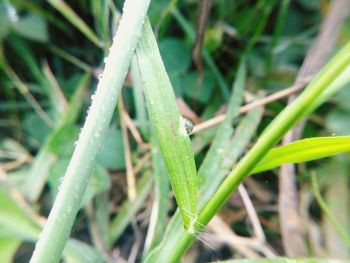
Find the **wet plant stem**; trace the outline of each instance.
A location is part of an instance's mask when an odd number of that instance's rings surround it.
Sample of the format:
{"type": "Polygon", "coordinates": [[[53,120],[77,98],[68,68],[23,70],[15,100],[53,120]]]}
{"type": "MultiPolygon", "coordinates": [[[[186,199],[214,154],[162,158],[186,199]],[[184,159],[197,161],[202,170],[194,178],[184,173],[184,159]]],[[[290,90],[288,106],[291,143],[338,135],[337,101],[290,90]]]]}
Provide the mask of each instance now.
{"type": "Polygon", "coordinates": [[[105,67],[99,81],[95,95],[92,98],[92,104],[89,111],[83,128],[80,134],[79,139],[70,162],[44,229],[40,236],[30,262],[35,263],[60,262],[61,255],[69,235],[76,216],[81,206],[81,201],[86,189],[89,179],[91,171],[94,167],[95,159],[111,119],[135,49],[139,38],[150,1],[151,0],[126,0],[124,5],[123,14],[118,30],[113,40],[109,55],[105,60],[105,67]]]}

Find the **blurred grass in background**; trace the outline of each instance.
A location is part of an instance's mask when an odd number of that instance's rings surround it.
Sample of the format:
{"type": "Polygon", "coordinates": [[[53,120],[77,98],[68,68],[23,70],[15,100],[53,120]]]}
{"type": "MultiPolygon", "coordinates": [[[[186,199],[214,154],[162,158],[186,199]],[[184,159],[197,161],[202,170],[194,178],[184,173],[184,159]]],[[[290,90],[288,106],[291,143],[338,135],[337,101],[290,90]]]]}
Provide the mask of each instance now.
{"type": "MultiPolygon", "coordinates": [[[[104,65],[103,61],[116,28],[123,2],[108,0],[75,1],[3,0],[0,4],[0,161],[0,262],[28,262],[42,226],[49,212],[72,153],[98,78],[104,65]]],[[[268,0],[249,1],[213,0],[204,36],[203,49],[203,72],[199,71],[192,53],[195,42],[199,12],[198,1],[153,0],[148,12],[165,66],[177,97],[181,114],[197,124],[225,111],[230,98],[232,84],[236,76],[242,54],[246,55],[247,77],[243,98],[246,103],[291,86],[329,8],[329,1],[321,0],[272,1],[268,0]]],[[[138,261],[161,242],[168,220],[172,216],[176,206],[170,194],[166,171],[151,129],[142,92],[142,83],[138,75],[137,62],[134,62],[125,82],[123,93],[124,108],[129,122],[123,120],[130,131],[127,136],[130,146],[130,155],[125,155],[125,136],[117,108],[103,144],[80,211],[64,253],[66,262],[106,262],[114,260],[138,261]],[[128,200],[125,170],[130,157],[137,183],[135,201],[128,200]]],[[[203,262],[243,257],[283,255],[285,249],[281,241],[277,206],[278,180],[276,171],[269,171],[250,178],[245,184],[266,237],[266,242],[254,246],[253,241],[244,249],[236,247],[242,241],[227,241],[218,230],[226,226],[237,234],[225,233],[231,238],[237,235],[248,237],[255,234],[240,195],[235,193],[219,215],[223,222],[209,227],[211,235],[202,237],[211,247],[199,242],[187,254],[183,262],[203,262]]],[[[298,181],[301,211],[308,255],[312,257],[345,259],[350,257],[349,248],[330,223],[315,199],[310,179],[312,172],[317,175],[324,199],[333,215],[348,233],[350,225],[349,182],[349,157],[343,155],[298,166],[298,181]]],[[[269,103],[264,110],[257,109],[228,123],[225,135],[230,144],[216,157],[205,157],[219,127],[215,126],[191,136],[197,167],[204,166],[199,171],[199,179],[211,176],[213,185],[221,182],[254,137],[258,137],[263,128],[286,106],[286,99],[269,103]],[[233,158],[222,161],[226,155],[233,158]]],[[[350,88],[344,88],[311,116],[304,129],[302,137],[350,135],[350,88]]],[[[341,29],[334,52],[350,39],[349,20],[341,29]]]]}

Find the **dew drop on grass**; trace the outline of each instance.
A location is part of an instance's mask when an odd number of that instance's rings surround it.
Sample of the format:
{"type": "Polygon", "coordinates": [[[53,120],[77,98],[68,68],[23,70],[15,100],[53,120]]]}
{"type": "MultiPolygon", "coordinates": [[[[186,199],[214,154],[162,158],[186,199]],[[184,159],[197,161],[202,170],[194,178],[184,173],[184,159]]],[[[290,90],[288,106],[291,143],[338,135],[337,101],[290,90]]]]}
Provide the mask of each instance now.
{"type": "Polygon", "coordinates": [[[193,124],[189,119],[182,117],[181,117],[183,125],[184,125],[187,135],[191,135],[193,130],[193,124]]]}
{"type": "Polygon", "coordinates": [[[63,176],[59,178],[58,188],[58,192],[59,191],[63,182],[64,178],[64,176],[63,176]]]}

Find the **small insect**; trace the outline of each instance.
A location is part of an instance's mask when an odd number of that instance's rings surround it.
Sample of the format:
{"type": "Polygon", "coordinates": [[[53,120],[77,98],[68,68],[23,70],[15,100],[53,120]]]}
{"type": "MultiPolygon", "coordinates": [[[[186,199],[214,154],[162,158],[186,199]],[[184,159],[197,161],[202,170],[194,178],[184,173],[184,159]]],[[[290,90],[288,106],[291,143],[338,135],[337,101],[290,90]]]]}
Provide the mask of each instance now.
{"type": "Polygon", "coordinates": [[[194,128],[193,124],[189,119],[182,117],[185,128],[188,135],[191,135],[193,130],[193,126],[194,128]]]}

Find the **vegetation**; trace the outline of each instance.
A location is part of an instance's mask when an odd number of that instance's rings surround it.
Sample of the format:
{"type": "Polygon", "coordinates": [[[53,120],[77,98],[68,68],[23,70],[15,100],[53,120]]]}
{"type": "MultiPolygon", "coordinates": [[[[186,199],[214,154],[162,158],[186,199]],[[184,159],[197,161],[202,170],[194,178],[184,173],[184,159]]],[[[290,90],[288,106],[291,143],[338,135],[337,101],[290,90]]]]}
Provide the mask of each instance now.
{"type": "Polygon", "coordinates": [[[135,262],[203,262],[223,260],[230,262],[322,262],[329,259],[345,260],[350,258],[350,236],[349,171],[350,132],[349,121],[350,47],[347,14],[348,0],[217,1],[203,0],[199,1],[131,0],[120,1],[4,0],[0,5],[0,69],[2,89],[0,96],[1,135],[0,144],[0,257],[3,262],[135,262]]]}

